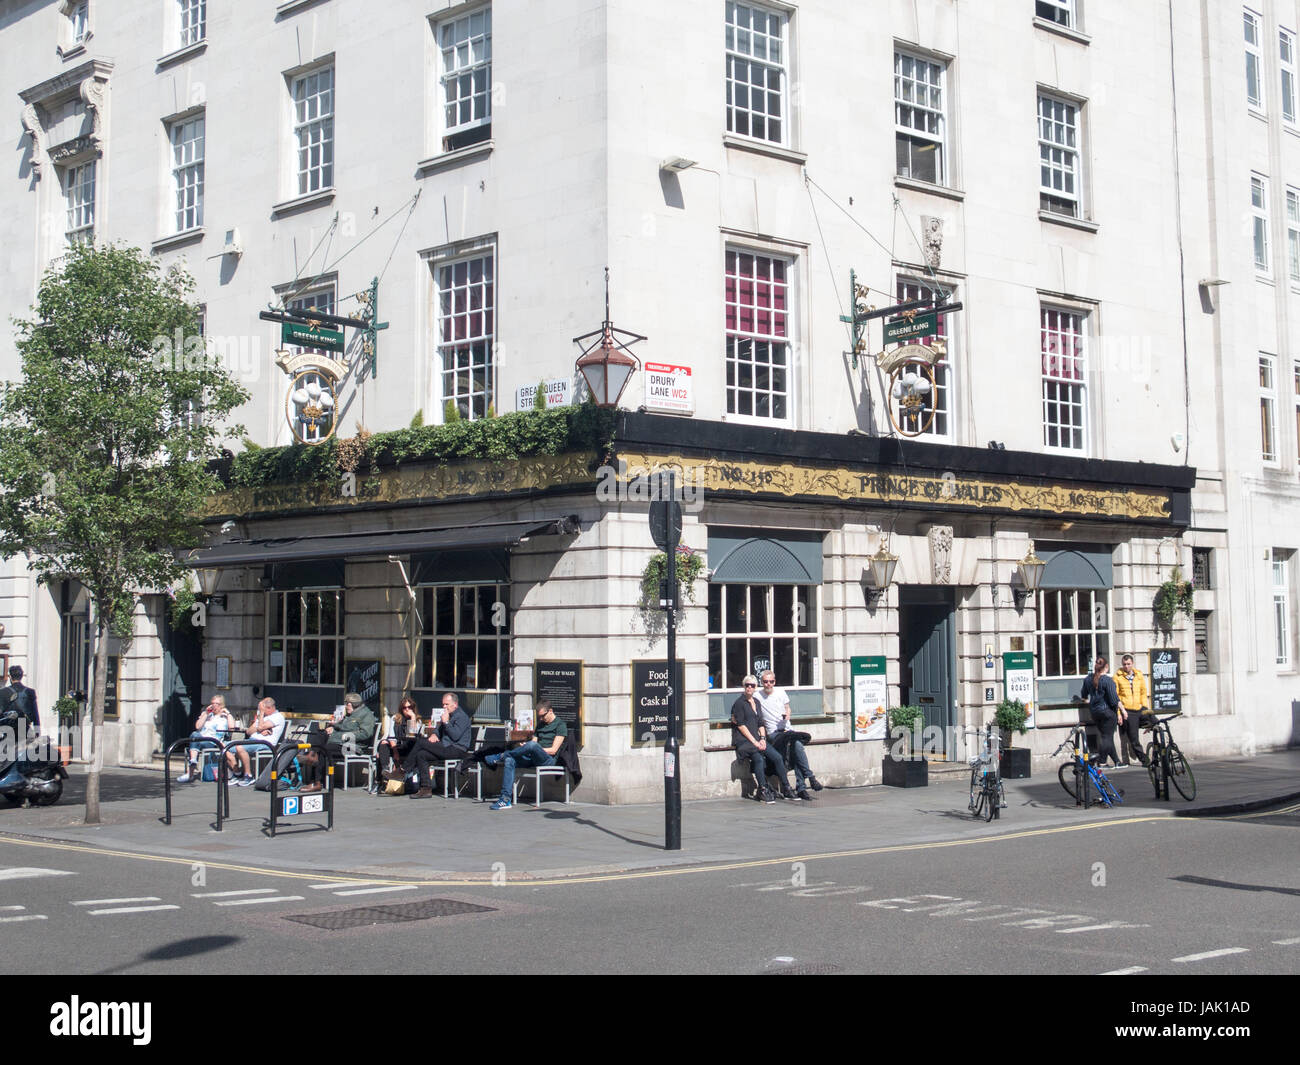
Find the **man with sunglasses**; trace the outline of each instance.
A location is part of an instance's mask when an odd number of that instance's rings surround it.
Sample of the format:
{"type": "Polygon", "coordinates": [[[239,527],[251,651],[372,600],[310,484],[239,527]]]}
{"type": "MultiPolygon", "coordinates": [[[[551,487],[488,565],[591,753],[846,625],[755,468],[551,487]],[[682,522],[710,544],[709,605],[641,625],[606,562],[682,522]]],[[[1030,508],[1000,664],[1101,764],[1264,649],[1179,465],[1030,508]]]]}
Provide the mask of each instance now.
{"type": "Polygon", "coordinates": [[[749,761],[757,786],[756,800],[769,804],[775,803],[777,797],[766,784],[769,771],[781,781],[781,796],[792,800],[796,795],[789,789],[786,766],[780,754],[768,740],[761,710],[756,697],[757,679],[752,675],[742,678],[743,692],[732,705],[733,742],[737,756],[742,762],[749,761]]]}
{"type": "Polygon", "coordinates": [[[814,791],[821,791],[823,786],[811,772],[804,744],[812,739],[808,733],[793,731],[790,725],[791,707],[788,695],[782,688],[776,687],[774,671],[766,670],[761,673],[762,688],[756,695],[769,741],[780,754],[787,767],[793,766],[796,782],[796,798],[810,802],[813,797],[807,790],[810,785],[814,791]]]}

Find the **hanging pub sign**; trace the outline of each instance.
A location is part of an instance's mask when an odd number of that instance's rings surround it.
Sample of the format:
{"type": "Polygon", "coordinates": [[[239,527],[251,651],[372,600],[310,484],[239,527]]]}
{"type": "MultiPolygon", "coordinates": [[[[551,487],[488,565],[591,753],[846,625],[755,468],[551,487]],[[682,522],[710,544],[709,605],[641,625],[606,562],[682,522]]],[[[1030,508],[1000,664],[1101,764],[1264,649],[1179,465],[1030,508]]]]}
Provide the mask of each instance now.
{"type": "Polygon", "coordinates": [[[877,355],[877,363],[881,370],[889,375],[890,384],[888,410],[891,421],[897,431],[907,437],[919,436],[929,430],[935,417],[935,397],[937,385],[933,367],[945,351],[940,340],[930,345],[908,344],[877,355]]]}
{"type": "MultiPolygon", "coordinates": [[[[305,444],[316,444],[328,440],[335,432],[339,385],[348,370],[346,364],[315,351],[306,351],[291,355],[286,351],[281,351],[275,362],[290,378],[285,401],[287,421],[296,441],[305,444]]],[[[285,331],[292,328],[286,323],[285,331]]]]}

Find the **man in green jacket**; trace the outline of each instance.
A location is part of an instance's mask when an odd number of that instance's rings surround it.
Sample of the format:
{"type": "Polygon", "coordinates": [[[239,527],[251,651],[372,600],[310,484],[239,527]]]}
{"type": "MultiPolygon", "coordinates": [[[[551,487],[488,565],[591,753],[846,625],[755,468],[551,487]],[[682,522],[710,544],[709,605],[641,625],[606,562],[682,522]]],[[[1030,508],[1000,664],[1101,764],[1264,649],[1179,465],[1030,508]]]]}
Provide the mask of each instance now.
{"type": "Polygon", "coordinates": [[[346,711],[345,716],[340,722],[326,726],[327,740],[327,749],[332,756],[336,754],[345,746],[361,745],[370,742],[376,729],[376,720],[373,713],[364,703],[360,695],[354,692],[346,695],[344,700],[346,711]]]}

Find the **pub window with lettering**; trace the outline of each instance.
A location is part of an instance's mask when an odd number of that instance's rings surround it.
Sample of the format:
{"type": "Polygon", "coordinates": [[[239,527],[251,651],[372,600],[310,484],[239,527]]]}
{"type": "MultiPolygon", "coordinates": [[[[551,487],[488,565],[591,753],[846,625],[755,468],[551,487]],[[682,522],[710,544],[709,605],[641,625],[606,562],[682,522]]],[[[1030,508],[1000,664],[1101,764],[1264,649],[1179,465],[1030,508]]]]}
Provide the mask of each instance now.
{"type": "Polygon", "coordinates": [[[814,585],[773,584],[710,584],[708,604],[709,674],[711,688],[741,690],[744,675],[758,675],[770,667],[780,688],[819,688],[819,588],[814,585]]]}
{"type": "Polygon", "coordinates": [[[1074,678],[1090,673],[1096,656],[1101,655],[1110,658],[1110,631],[1108,605],[1108,591],[1104,589],[1056,589],[1039,593],[1039,629],[1037,636],[1040,678],[1074,678]]]}
{"type": "Polygon", "coordinates": [[[269,592],[267,598],[267,684],[312,685],[337,687],[343,684],[344,592],[341,588],[301,589],[269,592]]]}

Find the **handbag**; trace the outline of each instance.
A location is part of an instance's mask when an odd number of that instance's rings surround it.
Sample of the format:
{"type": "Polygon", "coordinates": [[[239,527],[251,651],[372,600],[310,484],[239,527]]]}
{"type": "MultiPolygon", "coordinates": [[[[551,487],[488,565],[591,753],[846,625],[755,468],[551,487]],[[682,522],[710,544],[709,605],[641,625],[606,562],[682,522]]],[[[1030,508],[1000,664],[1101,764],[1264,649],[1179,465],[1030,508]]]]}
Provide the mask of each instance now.
{"type": "Polygon", "coordinates": [[[406,782],[404,778],[392,777],[385,782],[384,793],[388,795],[401,795],[406,793],[406,782]]]}

